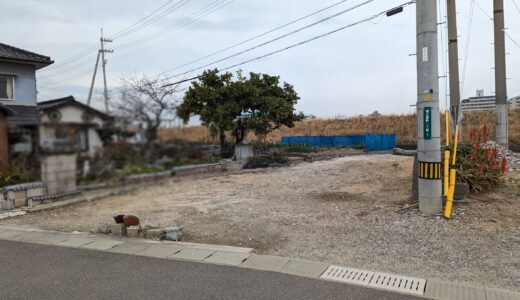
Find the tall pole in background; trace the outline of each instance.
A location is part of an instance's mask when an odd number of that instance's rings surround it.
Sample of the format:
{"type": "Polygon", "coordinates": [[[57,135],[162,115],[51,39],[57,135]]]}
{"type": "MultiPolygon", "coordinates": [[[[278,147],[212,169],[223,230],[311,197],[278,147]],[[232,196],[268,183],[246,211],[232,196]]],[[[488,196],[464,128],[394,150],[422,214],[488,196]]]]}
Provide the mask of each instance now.
{"type": "Polygon", "coordinates": [[[438,53],[437,30],[437,0],[419,0],[416,4],[417,48],[417,85],[418,89],[417,108],[417,142],[418,194],[420,211],[427,214],[440,214],[442,210],[441,157],[440,132],[439,97],[438,53]]]}
{"type": "Polygon", "coordinates": [[[98,51],[97,56],[95,67],[91,83],[89,91],[89,93],[87,101],[87,105],[90,106],[93,90],[93,89],[95,82],[96,75],[100,57],[100,51],[98,51]]]}
{"type": "Polygon", "coordinates": [[[494,42],[495,64],[495,82],[496,104],[496,142],[503,146],[508,147],[508,112],[506,74],[505,54],[504,11],[503,0],[493,0],[494,26],[494,42]]]}
{"type": "Polygon", "coordinates": [[[108,91],[106,77],[106,65],[107,61],[105,58],[105,53],[112,53],[114,50],[109,50],[104,48],[104,43],[108,42],[112,42],[112,40],[103,37],[103,30],[101,27],[100,48],[97,57],[93,76],[90,87],[89,94],[86,104],[90,106],[95,80],[100,58],[101,57],[101,61],[103,75],[104,87],[104,94],[105,110],[108,114],[109,109],[108,100],[109,100],[108,95],[108,91]]]}
{"type": "Polygon", "coordinates": [[[101,45],[101,49],[100,49],[102,60],[103,82],[104,80],[104,94],[105,108],[105,112],[109,113],[109,108],[108,101],[109,101],[108,97],[108,93],[106,75],[106,65],[107,61],[105,58],[105,52],[111,53],[114,51],[112,50],[108,50],[104,49],[104,42],[112,42],[112,40],[111,39],[107,39],[103,37],[103,30],[101,27],[101,39],[100,37],[101,45]]]}
{"type": "Polygon", "coordinates": [[[458,40],[456,17],[456,0],[447,0],[447,15],[448,37],[449,41],[448,45],[449,59],[449,69],[450,91],[450,113],[452,122],[451,125],[451,132],[455,132],[455,124],[458,117],[460,101],[460,92],[459,71],[458,40]]]}

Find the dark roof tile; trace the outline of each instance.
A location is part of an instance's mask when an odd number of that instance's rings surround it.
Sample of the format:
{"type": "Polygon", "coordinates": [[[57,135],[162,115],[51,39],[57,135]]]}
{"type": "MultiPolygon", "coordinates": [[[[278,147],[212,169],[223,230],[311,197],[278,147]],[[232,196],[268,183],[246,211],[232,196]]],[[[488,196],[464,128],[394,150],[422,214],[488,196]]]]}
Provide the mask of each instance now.
{"type": "Polygon", "coordinates": [[[35,106],[31,106],[9,105],[5,105],[10,109],[15,112],[15,115],[7,117],[7,122],[9,125],[24,126],[30,126],[39,124],[40,117],[38,112],[35,106]]]}
{"type": "Polygon", "coordinates": [[[39,54],[8,45],[6,44],[0,43],[0,59],[7,60],[17,61],[22,62],[30,62],[35,64],[41,67],[52,64],[53,62],[50,57],[39,54]]]}

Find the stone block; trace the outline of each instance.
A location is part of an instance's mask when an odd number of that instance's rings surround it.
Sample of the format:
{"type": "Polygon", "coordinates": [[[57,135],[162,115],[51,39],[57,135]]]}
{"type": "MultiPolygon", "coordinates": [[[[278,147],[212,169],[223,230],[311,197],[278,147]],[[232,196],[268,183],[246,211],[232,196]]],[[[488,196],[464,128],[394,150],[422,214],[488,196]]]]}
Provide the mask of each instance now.
{"type": "Polygon", "coordinates": [[[114,235],[125,235],[126,233],[126,229],[124,225],[125,224],[112,224],[111,227],[111,233],[114,235]]]}
{"type": "MultiPolygon", "coordinates": [[[[19,197],[15,198],[14,203],[14,207],[16,208],[24,206],[27,206],[28,204],[27,198],[24,196],[22,197],[19,197]]],[[[25,195],[25,191],[24,192],[23,190],[24,194],[25,195]]]]}
{"type": "Polygon", "coordinates": [[[183,233],[183,228],[181,227],[176,226],[172,227],[168,227],[163,229],[164,234],[164,238],[167,240],[173,241],[177,241],[181,240],[183,233]]]}
{"type": "Polygon", "coordinates": [[[145,231],[145,237],[149,239],[160,239],[163,237],[164,233],[163,229],[149,229],[145,231]]]}
{"type": "Polygon", "coordinates": [[[254,155],[254,150],[252,145],[244,144],[238,144],[240,145],[235,145],[235,156],[237,161],[241,161],[246,160],[254,155]]]}
{"type": "Polygon", "coordinates": [[[142,235],[142,231],[140,226],[131,226],[126,229],[128,237],[140,237],[142,235]]]}
{"type": "Polygon", "coordinates": [[[0,205],[1,209],[6,210],[11,210],[15,208],[14,205],[14,200],[2,200],[4,201],[0,201],[0,205]]]}

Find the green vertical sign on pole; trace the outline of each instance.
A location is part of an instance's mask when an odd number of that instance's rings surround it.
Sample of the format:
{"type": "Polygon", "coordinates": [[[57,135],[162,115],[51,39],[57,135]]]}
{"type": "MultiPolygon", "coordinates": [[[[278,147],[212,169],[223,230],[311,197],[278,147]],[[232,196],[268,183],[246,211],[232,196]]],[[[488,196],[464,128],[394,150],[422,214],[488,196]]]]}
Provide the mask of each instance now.
{"type": "Polygon", "coordinates": [[[431,122],[431,107],[424,107],[423,123],[424,133],[424,139],[431,139],[431,133],[432,129],[431,122]]]}

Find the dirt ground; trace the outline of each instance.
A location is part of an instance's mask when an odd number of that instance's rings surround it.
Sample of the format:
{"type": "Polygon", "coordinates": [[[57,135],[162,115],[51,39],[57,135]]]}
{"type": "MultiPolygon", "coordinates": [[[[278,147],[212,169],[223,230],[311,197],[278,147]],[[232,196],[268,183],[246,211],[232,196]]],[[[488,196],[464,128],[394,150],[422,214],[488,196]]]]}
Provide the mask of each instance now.
{"type": "Polygon", "coordinates": [[[475,195],[454,206],[455,216],[449,221],[439,217],[424,216],[415,208],[402,209],[410,200],[412,158],[385,154],[344,157],[333,160],[299,164],[286,168],[276,168],[250,173],[199,178],[188,178],[148,188],[130,195],[116,196],[102,200],[1,221],[0,223],[28,224],[59,230],[95,231],[101,225],[112,222],[112,216],[121,213],[137,214],[146,225],[182,225],[188,233],[185,241],[251,247],[258,253],[295,257],[334,263],[354,267],[443,280],[463,281],[516,290],[520,290],[520,171],[509,174],[508,185],[491,193],[475,195]]]}

